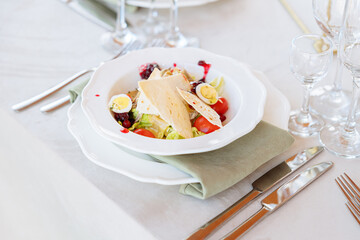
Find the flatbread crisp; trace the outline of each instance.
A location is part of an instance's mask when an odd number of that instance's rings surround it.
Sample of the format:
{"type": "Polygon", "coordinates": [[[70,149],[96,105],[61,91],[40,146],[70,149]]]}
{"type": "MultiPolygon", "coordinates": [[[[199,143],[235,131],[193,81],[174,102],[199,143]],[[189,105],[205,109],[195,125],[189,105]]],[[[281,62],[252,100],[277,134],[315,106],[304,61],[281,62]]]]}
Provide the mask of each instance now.
{"type": "Polygon", "coordinates": [[[138,82],[141,92],[144,96],[150,103],[158,112],[161,118],[173,127],[179,134],[185,138],[192,138],[193,136],[191,128],[191,124],[188,112],[186,106],[183,101],[179,95],[174,88],[174,84],[172,82],[165,79],[155,79],[153,80],[147,80],[138,82]]]}
{"type": "Polygon", "coordinates": [[[212,109],[209,105],[206,104],[200,99],[195,95],[186,91],[184,91],[178,88],[179,89],[177,89],[179,93],[188,104],[190,105],[204,117],[211,123],[219,127],[223,127],[219,116],[216,111],[212,109]]]}

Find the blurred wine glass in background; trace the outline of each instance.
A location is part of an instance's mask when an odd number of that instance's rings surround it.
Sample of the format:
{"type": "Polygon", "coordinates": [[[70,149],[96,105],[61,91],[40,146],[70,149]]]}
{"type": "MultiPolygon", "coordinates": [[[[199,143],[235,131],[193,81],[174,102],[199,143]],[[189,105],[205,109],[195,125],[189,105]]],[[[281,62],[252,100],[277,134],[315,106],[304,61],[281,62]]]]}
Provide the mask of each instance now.
{"type": "Polygon", "coordinates": [[[166,34],[165,39],[167,45],[171,47],[198,47],[199,45],[199,40],[196,38],[192,38],[186,37],[181,33],[179,28],[178,25],[178,0],[171,0],[170,17],[170,28],[168,34],[166,34]]]}
{"type": "Polygon", "coordinates": [[[146,35],[146,38],[151,41],[152,39],[157,37],[166,32],[167,28],[165,22],[159,16],[158,12],[155,7],[155,0],[149,0],[148,4],[149,8],[148,11],[147,16],[138,22],[137,25],[139,31],[146,35]]]}
{"type": "Polygon", "coordinates": [[[129,30],[125,19],[125,0],[118,0],[117,2],[116,9],[117,15],[116,20],[115,31],[113,32],[108,32],[104,34],[103,35],[101,39],[102,44],[105,49],[112,52],[116,53],[121,50],[123,46],[135,40],[136,39],[136,35],[129,30]]]}
{"type": "MultiPolygon", "coordinates": [[[[312,110],[319,114],[324,118],[335,122],[346,119],[351,99],[350,92],[342,90],[342,81],[343,65],[340,58],[337,56],[336,65],[336,71],[333,83],[331,86],[327,85],[316,89],[312,92],[311,105],[312,110]]],[[[339,49],[339,35],[343,17],[344,8],[346,0],[312,0],[313,10],[313,14],[318,25],[326,35],[328,37],[333,41],[336,49],[339,49]]]]}
{"type": "Polygon", "coordinates": [[[342,60],[347,69],[351,72],[353,79],[353,92],[350,107],[346,121],[341,123],[327,126],[320,132],[320,140],[327,150],[341,157],[352,158],[360,157],[360,128],[356,121],[356,115],[358,103],[360,95],[360,0],[347,0],[344,17],[344,20],[340,34],[339,53],[342,60]]]}

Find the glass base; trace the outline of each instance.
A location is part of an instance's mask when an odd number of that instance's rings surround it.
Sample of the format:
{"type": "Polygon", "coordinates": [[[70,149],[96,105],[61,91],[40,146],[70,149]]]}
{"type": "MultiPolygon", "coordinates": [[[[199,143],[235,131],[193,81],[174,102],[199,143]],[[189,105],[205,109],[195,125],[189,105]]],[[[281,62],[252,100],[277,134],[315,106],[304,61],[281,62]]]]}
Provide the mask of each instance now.
{"type": "Polygon", "coordinates": [[[152,38],[157,37],[164,34],[168,30],[167,26],[163,20],[156,18],[146,18],[137,22],[137,29],[139,29],[138,31],[147,36],[147,38],[152,38]]]}
{"type": "Polygon", "coordinates": [[[340,157],[349,158],[355,158],[360,157],[360,136],[357,128],[352,134],[347,133],[344,129],[344,123],[339,124],[332,126],[327,126],[323,128],[319,135],[319,139],[322,145],[330,152],[340,157]]]}
{"type": "Polygon", "coordinates": [[[165,40],[167,46],[172,47],[178,48],[187,47],[199,47],[199,40],[196,38],[185,37],[184,35],[179,32],[174,35],[174,36],[171,34],[166,35],[165,40]]]}
{"type": "Polygon", "coordinates": [[[137,38],[136,37],[131,31],[127,30],[124,34],[120,35],[117,34],[113,32],[108,32],[103,34],[101,38],[101,42],[103,47],[108,51],[115,53],[118,53],[123,47],[125,45],[135,40],[137,38]]]}
{"type": "Polygon", "coordinates": [[[324,126],[324,122],[321,117],[317,116],[316,114],[310,113],[308,115],[304,115],[298,111],[294,111],[296,112],[291,112],[288,125],[289,132],[295,135],[302,137],[307,137],[312,136],[318,134],[323,127],[324,126]]]}
{"type": "Polygon", "coordinates": [[[333,86],[325,86],[314,89],[311,93],[310,104],[311,111],[316,113],[325,119],[330,121],[335,122],[345,121],[349,112],[349,109],[351,101],[351,92],[345,91],[334,91],[333,86]]]}

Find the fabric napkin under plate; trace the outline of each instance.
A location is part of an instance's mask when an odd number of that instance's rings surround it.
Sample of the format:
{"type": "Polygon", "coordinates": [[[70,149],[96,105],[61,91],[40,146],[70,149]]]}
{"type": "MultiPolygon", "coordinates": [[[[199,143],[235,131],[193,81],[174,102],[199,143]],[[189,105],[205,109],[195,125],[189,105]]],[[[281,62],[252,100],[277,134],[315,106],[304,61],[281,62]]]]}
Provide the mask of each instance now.
{"type": "Polygon", "coordinates": [[[295,139],[286,131],[276,127],[266,122],[261,121],[254,130],[230,144],[220,149],[214,151],[203,153],[172,156],[152,156],[162,161],[172,165],[198,179],[200,183],[183,184],[180,188],[181,193],[202,199],[208,198],[230,187],[240,181],[253,172],[262,165],[274,157],[280,154],[290,147],[295,139]]]}
{"type": "MultiPolygon", "coordinates": [[[[180,188],[180,193],[193,196],[197,198],[204,199],[208,198],[220,192],[225,190],[243,179],[269,160],[287,150],[295,140],[288,132],[266,122],[262,121],[251,132],[228,145],[218,150],[203,153],[171,156],[152,156],[160,161],[167,163],[185,172],[198,179],[200,183],[183,184],[180,188]]],[[[89,80],[86,80],[79,84],[69,90],[71,101],[72,103],[79,96],[89,80]]]]}
{"type": "Polygon", "coordinates": [[[82,91],[85,87],[89,81],[91,79],[86,79],[88,80],[85,80],[79,84],[69,89],[70,98],[70,102],[73,103],[74,103],[76,99],[80,94],[81,96],[82,91]]]}

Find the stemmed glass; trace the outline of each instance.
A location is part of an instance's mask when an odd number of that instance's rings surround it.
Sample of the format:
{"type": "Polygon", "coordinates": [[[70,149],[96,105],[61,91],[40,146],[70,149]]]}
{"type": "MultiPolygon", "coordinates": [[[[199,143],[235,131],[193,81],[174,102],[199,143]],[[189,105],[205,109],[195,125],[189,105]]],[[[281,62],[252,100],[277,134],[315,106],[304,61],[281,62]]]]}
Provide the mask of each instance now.
{"type": "Polygon", "coordinates": [[[170,12],[170,26],[169,33],[166,35],[165,40],[167,44],[171,47],[197,47],[199,46],[199,42],[197,38],[189,38],[184,36],[180,31],[178,25],[178,0],[171,0],[172,2],[170,12]]]}
{"type": "Polygon", "coordinates": [[[353,91],[352,100],[350,106],[350,110],[346,121],[342,123],[328,126],[321,131],[320,136],[320,140],[327,150],[339,156],[350,158],[360,157],[360,136],[358,126],[355,119],[360,92],[360,15],[360,0],[347,0],[344,17],[344,21],[341,33],[340,34],[340,45],[339,52],[343,62],[347,69],[351,72],[353,79],[353,91]]]}
{"type": "Polygon", "coordinates": [[[136,38],[135,34],[132,33],[128,28],[127,24],[125,20],[125,0],[118,0],[117,5],[117,14],[115,30],[114,32],[108,32],[104,34],[103,35],[101,39],[103,47],[108,50],[112,52],[117,52],[125,45],[130,42],[134,41],[136,38]]]}
{"type": "MultiPolygon", "coordinates": [[[[316,89],[312,92],[312,96],[310,104],[312,109],[323,117],[334,122],[346,119],[346,117],[351,99],[349,92],[342,90],[342,79],[343,65],[340,58],[337,57],[335,77],[332,86],[327,85],[316,89]]],[[[339,49],[339,34],[343,18],[344,7],[346,0],[312,0],[313,10],[313,14],[318,25],[323,31],[333,42],[336,48],[339,49]]]]}
{"type": "Polygon", "coordinates": [[[293,112],[290,116],[288,128],[292,134],[307,137],[319,133],[324,124],[324,121],[317,114],[309,112],[309,102],[310,92],[313,87],[317,83],[327,74],[330,63],[331,63],[333,50],[331,41],[319,35],[310,35],[304,35],[294,38],[292,42],[292,46],[290,56],[290,66],[291,70],[295,76],[301,83],[304,90],[304,96],[302,105],[300,111],[293,112]],[[315,47],[319,41],[322,41],[323,43],[320,49],[315,47]]]}
{"type": "Polygon", "coordinates": [[[153,38],[165,32],[166,30],[165,24],[163,22],[159,21],[158,11],[156,10],[154,6],[155,4],[155,0],[149,0],[149,6],[148,13],[146,18],[142,20],[137,24],[141,32],[147,36],[147,38],[153,38]]]}

